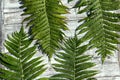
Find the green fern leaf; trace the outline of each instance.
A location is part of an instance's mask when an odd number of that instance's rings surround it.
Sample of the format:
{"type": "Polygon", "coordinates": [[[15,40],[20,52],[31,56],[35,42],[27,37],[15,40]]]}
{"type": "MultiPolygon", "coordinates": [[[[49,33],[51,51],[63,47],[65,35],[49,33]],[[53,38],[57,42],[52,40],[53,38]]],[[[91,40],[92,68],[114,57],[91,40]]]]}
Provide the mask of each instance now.
{"type": "Polygon", "coordinates": [[[54,52],[55,54],[55,50],[59,48],[59,43],[63,38],[64,35],[63,30],[68,30],[67,26],[66,28],[66,24],[65,19],[67,18],[63,16],[60,14],[64,14],[68,13],[67,9],[68,8],[62,5],[60,0],[33,0],[35,1],[31,0],[19,0],[22,4],[21,8],[25,9],[24,10],[24,13],[21,15],[29,15],[29,16],[25,18],[23,22],[26,21],[28,21],[27,26],[29,26],[30,30],[29,30],[31,35],[36,41],[37,39],[37,43],[41,45],[40,46],[43,52],[47,53],[50,58],[54,52]]]}
{"type": "Polygon", "coordinates": [[[97,52],[100,56],[101,54],[102,62],[104,62],[105,58],[108,56],[113,54],[112,52],[119,49],[116,48],[116,44],[120,44],[120,41],[118,41],[118,38],[120,38],[120,35],[117,33],[120,32],[120,24],[117,23],[120,22],[120,14],[115,12],[115,10],[119,10],[120,8],[120,1],[118,0],[86,0],[88,1],[84,0],[79,0],[74,7],[77,8],[82,8],[84,9],[79,9],[78,14],[81,14],[86,13],[87,15],[88,16],[83,19],[79,21],[82,22],[84,22],[76,29],[78,32],[78,34],[86,33],[85,34],[82,38],[82,42],[83,41],[89,40],[89,45],[92,47],[96,47],[98,49],[97,52]]]}
{"type": "Polygon", "coordinates": [[[89,69],[95,66],[95,64],[89,61],[91,59],[90,55],[86,55],[83,53],[87,50],[87,46],[86,45],[82,46],[79,46],[80,42],[77,38],[72,38],[70,39],[69,39],[65,41],[63,46],[62,48],[63,52],[57,53],[56,54],[57,57],[54,59],[58,62],[55,64],[53,64],[54,68],[57,72],[58,73],[54,75],[49,79],[52,80],[96,80],[91,78],[98,73],[97,72],[97,71],[91,69],[91,70],[89,69]]]}
{"type": "Polygon", "coordinates": [[[43,73],[46,69],[44,64],[42,64],[42,62],[41,57],[33,58],[35,57],[33,57],[36,52],[36,48],[35,46],[31,47],[30,46],[32,42],[33,41],[30,41],[26,33],[24,32],[23,27],[22,27],[20,31],[21,32],[15,32],[11,35],[13,36],[8,36],[8,40],[6,40],[4,44],[6,48],[8,51],[8,53],[0,53],[0,62],[4,67],[5,68],[0,68],[0,80],[4,79],[5,80],[34,80],[43,73]]]}

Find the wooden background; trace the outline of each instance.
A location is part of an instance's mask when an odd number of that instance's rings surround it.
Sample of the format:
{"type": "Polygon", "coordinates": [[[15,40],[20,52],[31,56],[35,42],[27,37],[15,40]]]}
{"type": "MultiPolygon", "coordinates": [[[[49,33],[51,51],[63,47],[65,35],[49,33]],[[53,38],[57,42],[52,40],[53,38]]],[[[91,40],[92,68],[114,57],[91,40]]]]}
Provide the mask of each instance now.
{"type": "MultiPolygon", "coordinates": [[[[20,4],[19,4],[18,0],[0,0],[0,7],[1,5],[0,12],[0,44],[1,48],[0,49],[2,48],[2,51],[6,51],[2,45],[2,44],[6,38],[7,36],[7,34],[9,34],[15,31],[20,29],[21,25],[21,21],[25,18],[20,16],[20,15],[22,12],[23,11],[19,9],[20,4]]],[[[100,56],[99,58],[94,52],[96,51],[92,50],[86,53],[90,54],[94,54],[96,56],[94,56],[92,61],[93,61],[97,64],[95,68],[96,69],[100,71],[101,72],[97,75],[95,76],[99,79],[97,80],[120,80],[120,69],[118,56],[118,52],[116,51],[114,55],[106,60],[104,64],[102,65],[100,60],[100,56]]],[[[65,16],[69,19],[67,21],[70,31],[64,32],[69,36],[73,36],[74,30],[79,24],[77,22],[79,19],[85,16],[85,14],[81,15],[76,15],[76,10],[74,9],[70,9],[70,14],[66,14],[65,16]]],[[[50,67],[50,65],[47,66],[49,67],[47,71],[47,72],[42,75],[45,76],[46,76],[54,74],[54,72],[50,67]]],[[[74,5],[76,0],[75,0],[69,4],[68,5],[67,0],[62,0],[64,4],[70,8],[74,5]]],[[[41,55],[40,53],[37,55],[41,55]]],[[[43,57],[46,58],[46,57],[47,56],[43,57]]],[[[47,63],[47,60],[46,61],[47,63]]]]}

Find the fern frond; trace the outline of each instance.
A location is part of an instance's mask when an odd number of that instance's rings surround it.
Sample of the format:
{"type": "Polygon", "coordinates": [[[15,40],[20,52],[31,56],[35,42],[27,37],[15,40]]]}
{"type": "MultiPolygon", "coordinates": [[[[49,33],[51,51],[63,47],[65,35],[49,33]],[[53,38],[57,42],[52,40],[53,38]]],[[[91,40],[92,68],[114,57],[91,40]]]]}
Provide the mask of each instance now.
{"type": "Polygon", "coordinates": [[[68,30],[67,26],[66,28],[66,24],[65,19],[67,18],[61,15],[64,14],[68,13],[67,9],[68,8],[62,5],[60,0],[19,0],[22,4],[21,8],[25,9],[24,10],[23,16],[24,15],[30,15],[30,16],[25,18],[23,22],[26,21],[28,21],[27,27],[28,25],[30,28],[31,35],[32,35],[35,40],[37,40],[43,50],[41,51],[43,51],[49,55],[50,58],[54,52],[55,54],[55,50],[59,48],[59,43],[63,38],[64,35],[63,30],[68,30]]]}
{"type": "Polygon", "coordinates": [[[42,64],[42,62],[41,57],[34,58],[33,56],[34,56],[36,52],[36,48],[35,46],[31,46],[32,41],[30,41],[27,35],[24,31],[22,27],[20,31],[21,32],[15,32],[10,36],[8,36],[8,40],[5,41],[4,45],[8,51],[8,53],[0,53],[0,62],[4,67],[5,68],[0,68],[0,80],[4,79],[5,80],[33,80],[35,79],[43,73],[46,69],[44,64],[42,64]]]}
{"type": "Polygon", "coordinates": [[[49,79],[51,80],[94,80],[95,78],[93,79],[93,76],[97,74],[97,71],[95,70],[89,69],[95,66],[95,64],[89,61],[91,59],[90,55],[86,55],[83,53],[87,50],[87,46],[86,45],[84,46],[79,46],[80,42],[77,38],[72,38],[70,39],[69,39],[64,42],[64,46],[62,48],[63,52],[57,53],[56,54],[57,57],[54,59],[58,62],[55,64],[53,64],[54,68],[57,72],[58,73],[54,75],[49,79]]]}
{"type": "Polygon", "coordinates": [[[81,14],[86,13],[87,15],[88,16],[83,19],[79,21],[82,22],[83,22],[76,30],[78,31],[78,35],[79,34],[85,33],[85,35],[82,39],[82,41],[90,40],[89,45],[92,47],[96,47],[97,49],[96,53],[97,52],[100,56],[101,55],[102,61],[103,63],[106,57],[111,55],[112,53],[113,55],[113,51],[118,50],[116,46],[116,44],[120,44],[120,41],[118,41],[118,38],[120,38],[120,35],[117,33],[120,32],[120,24],[117,23],[120,22],[120,14],[115,12],[115,10],[119,10],[120,8],[120,1],[118,0],[79,0],[74,7],[77,8],[79,8],[78,14],[81,14]]]}

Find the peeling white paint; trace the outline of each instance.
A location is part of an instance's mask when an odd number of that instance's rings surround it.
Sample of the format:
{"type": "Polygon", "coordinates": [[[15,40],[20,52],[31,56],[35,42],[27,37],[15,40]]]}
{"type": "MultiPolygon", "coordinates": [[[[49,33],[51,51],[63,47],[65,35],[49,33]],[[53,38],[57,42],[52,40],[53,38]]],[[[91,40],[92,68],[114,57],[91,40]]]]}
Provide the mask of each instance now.
{"type": "MultiPolygon", "coordinates": [[[[21,24],[20,24],[24,17],[21,17],[20,15],[22,12],[23,11],[19,9],[20,3],[19,5],[18,0],[3,0],[4,2],[4,11],[3,9],[4,17],[3,15],[4,19],[4,23],[3,28],[4,37],[3,41],[7,36],[7,34],[9,34],[13,32],[14,31],[18,30],[20,28],[21,24]]],[[[101,64],[100,57],[96,56],[95,52],[94,50],[90,50],[90,51],[86,53],[91,54],[95,54],[95,55],[92,61],[96,62],[97,65],[96,65],[95,69],[97,69],[101,72],[96,76],[98,79],[99,80],[120,80],[120,71],[118,61],[118,57],[117,57],[118,55],[116,50],[115,54],[116,55],[114,55],[110,58],[106,60],[106,61],[103,65],[101,64]]],[[[69,36],[73,36],[74,31],[75,29],[79,24],[77,22],[79,19],[85,16],[85,14],[81,15],[76,15],[75,9],[70,9],[70,13],[65,16],[68,18],[67,21],[70,31],[68,32],[64,32],[69,36]]],[[[70,8],[72,8],[73,4],[74,5],[77,0],[75,0],[75,2],[71,2],[69,5],[67,2],[67,0],[61,0],[63,1],[63,5],[64,4],[70,8]]],[[[51,72],[51,66],[48,70],[48,72],[47,72],[42,76],[46,76],[54,74],[53,69],[51,72]]],[[[46,58],[46,57],[47,56],[43,57],[46,58]]],[[[50,66],[49,64],[48,66],[50,66]]],[[[47,60],[46,61],[47,63],[47,60]]]]}

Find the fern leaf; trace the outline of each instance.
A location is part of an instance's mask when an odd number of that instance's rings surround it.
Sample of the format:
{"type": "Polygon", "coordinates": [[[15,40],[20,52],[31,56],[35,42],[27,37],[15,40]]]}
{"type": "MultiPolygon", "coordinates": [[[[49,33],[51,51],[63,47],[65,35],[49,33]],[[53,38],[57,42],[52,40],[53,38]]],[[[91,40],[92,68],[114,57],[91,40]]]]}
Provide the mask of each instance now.
{"type": "Polygon", "coordinates": [[[29,15],[29,16],[25,18],[23,22],[28,21],[27,25],[29,28],[29,29],[31,36],[33,36],[34,39],[38,41],[36,42],[39,43],[41,48],[43,52],[47,53],[50,58],[54,52],[55,54],[55,50],[59,48],[59,43],[63,38],[64,35],[63,30],[68,30],[67,26],[66,28],[66,24],[65,19],[67,18],[63,16],[60,14],[64,14],[68,13],[67,9],[68,8],[62,5],[60,0],[33,0],[35,1],[31,0],[19,0],[22,4],[21,8],[25,9],[24,10],[24,13],[21,15],[29,15]]]}
{"type": "Polygon", "coordinates": [[[95,80],[91,78],[95,77],[93,76],[97,74],[97,71],[95,70],[89,69],[95,66],[95,64],[89,61],[91,59],[90,55],[86,55],[83,53],[87,50],[87,46],[85,45],[86,46],[81,46],[77,45],[80,44],[79,40],[76,38],[72,38],[70,39],[69,39],[65,41],[63,46],[62,48],[63,52],[57,53],[56,54],[57,57],[54,59],[58,62],[55,64],[53,64],[54,68],[57,72],[58,73],[54,75],[49,79],[52,80],[91,80],[89,79],[93,80],[95,80]]]}
{"type": "Polygon", "coordinates": [[[120,24],[117,23],[120,22],[120,18],[119,20],[120,14],[115,12],[115,10],[119,10],[120,8],[120,4],[119,6],[120,1],[118,0],[86,0],[88,1],[83,0],[79,0],[74,7],[76,8],[80,8],[78,12],[78,14],[86,13],[87,15],[88,16],[83,19],[79,21],[82,22],[84,22],[76,29],[78,32],[78,34],[86,33],[85,34],[82,38],[82,42],[83,41],[89,40],[89,45],[92,47],[96,47],[98,49],[97,52],[100,56],[101,55],[102,62],[104,62],[105,58],[108,56],[112,55],[114,53],[112,52],[119,49],[116,48],[116,44],[120,44],[120,41],[118,41],[118,38],[120,38],[120,35],[117,33],[120,32],[120,24]],[[81,9],[82,8],[84,9],[81,9]]]}
{"type": "Polygon", "coordinates": [[[26,33],[25,33],[23,28],[21,28],[20,32],[15,32],[11,35],[13,36],[8,36],[8,40],[6,40],[4,44],[6,48],[8,51],[8,53],[0,53],[0,62],[4,67],[5,68],[0,68],[0,80],[4,79],[5,80],[31,80],[35,79],[43,73],[46,69],[44,64],[40,64],[42,63],[41,57],[33,58],[33,57],[36,52],[36,48],[35,46],[31,47],[30,46],[32,42],[33,41],[30,41],[26,33]]]}

